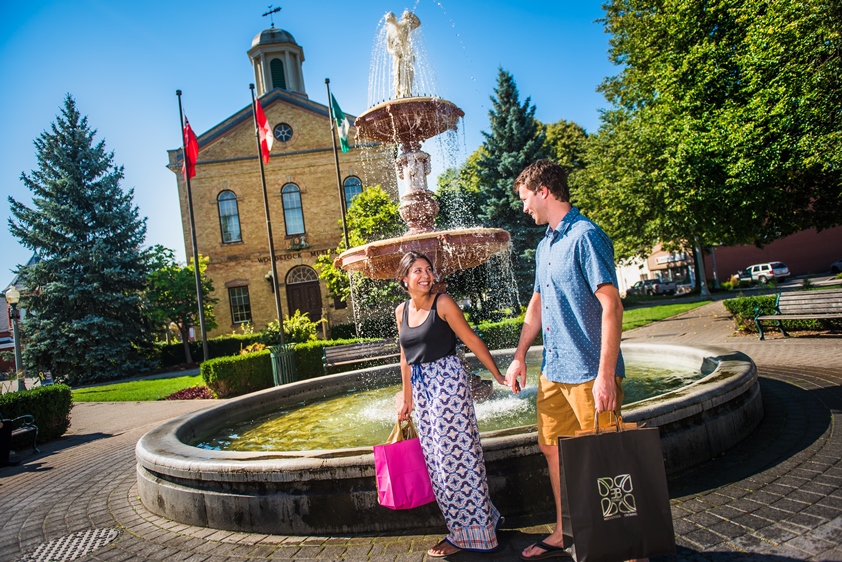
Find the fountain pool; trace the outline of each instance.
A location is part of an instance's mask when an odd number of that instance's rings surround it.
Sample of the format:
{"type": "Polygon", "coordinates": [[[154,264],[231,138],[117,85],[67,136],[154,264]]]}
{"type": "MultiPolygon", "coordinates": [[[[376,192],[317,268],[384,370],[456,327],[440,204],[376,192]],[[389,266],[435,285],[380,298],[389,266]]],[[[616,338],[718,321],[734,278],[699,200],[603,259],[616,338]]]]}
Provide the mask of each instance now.
{"type": "MultiPolygon", "coordinates": [[[[192,444],[200,448],[235,451],[296,451],[373,446],[383,441],[395,424],[394,395],[401,389],[400,384],[378,386],[375,380],[335,397],[273,409],[266,413],[227,424],[212,435],[192,444]]],[[[495,385],[493,395],[475,404],[480,432],[496,431],[535,424],[537,384],[540,369],[536,363],[530,367],[527,386],[518,396],[499,385],[495,385]]],[[[632,363],[627,366],[627,376],[623,386],[626,405],[677,389],[692,383],[704,376],[700,369],[669,368],[648,364],[632,363]]],[[[477,373],[487,380],[492,380],[489,372],[484,371],[477,373]]]]}
{"type": "MultiPolygon", "coordinates": [[[[173,420],[146,434],[137,444],[138,493],[145,507],[154,513],[185,524],[253,533],[313,535],[371,532],[391,532],[440,526],[443,520],[435,504],[397,513],[377,505],[372,447],[332,447],[312,450],[252,451],[209,450],[192,446],[234,420],[249,419],[267,411],[345,394],[375,379],[399,381],[399,367],[392,365],[302,381],[243,396],[173,420]]],[[[654,344],[623,344],[623,355],[630,364],[669,364],[669,368],[699,370],[703,377],[675,390],[630,404],[624,411],[624,419],[659,427],[667,471],[672,473],[717,456],[746,437],[762,419],[763,411],[755,365],[745,354],[721,348],[654,344]]],[[[482,432],[482,440],[492,500],[504,515],[512,516],[552,510],[545,460],[538,449],[533,425],[482,432]]],[[[539,364],[542,348],[532,348],[527,358],[529,364],[539,364]]],[[[507,365],[511,351],[493,352],[499,364],[507,365]]]]}

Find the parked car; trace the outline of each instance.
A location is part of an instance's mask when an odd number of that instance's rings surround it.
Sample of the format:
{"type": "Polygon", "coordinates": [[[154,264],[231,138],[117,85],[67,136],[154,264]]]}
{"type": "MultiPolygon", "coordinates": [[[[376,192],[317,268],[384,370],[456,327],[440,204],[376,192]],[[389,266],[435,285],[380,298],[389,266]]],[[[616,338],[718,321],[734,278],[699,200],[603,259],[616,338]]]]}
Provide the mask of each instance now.
{"type": "Polygon", "coordinates": [[[659,279],[650,279],[636,282],[634,285],[627,290],[626,295],[673,295],[676,291],[676,284],[672,282],[663,281],[659,279]]]}
{"type": "Polygon", "coordinates": [[[831,265],[830,269],[831,273],[836,274],[840,273],[841,270],[842,272],[842,258],[831,264],[831,265]]]}
{"type": "Polygon", "coordinates": [[[751,268],[746,268],[746,269],[739,271],[735,273],[735,277],[737,277],[740,283],[740,284],[744,284],[751,285],[752,281],[751,268]]]}
{"type": "Polygon", "coordinates": [[[784,281],[790,276],[790,272],[787,266],[781,262],[770,262],[750,266],[747,270],[750,271],[752,281],[763,284],[771,280],[784,281]]]}

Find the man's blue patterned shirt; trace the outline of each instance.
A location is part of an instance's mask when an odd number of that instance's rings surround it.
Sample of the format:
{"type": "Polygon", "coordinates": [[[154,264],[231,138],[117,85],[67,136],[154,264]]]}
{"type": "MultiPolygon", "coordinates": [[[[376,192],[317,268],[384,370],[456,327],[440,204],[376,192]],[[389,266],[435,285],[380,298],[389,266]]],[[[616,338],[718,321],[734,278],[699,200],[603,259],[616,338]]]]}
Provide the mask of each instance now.
{"type": "MultiPolygon", "coordinates": [[[[580,214],[574,206],[560,222],[556,229],[549,227],[536,252],[536,270],[534,291],[540,293],[544,354],[542,371],[549,381],[576,384],[594,380],[598,373],[601,343],[602,307],[595,294],[599,285],[607,283],[617,284],[612,242],[599,226],[580,214]]],[[[615,376],[625,376],[623,358],[619,355],[615,376]]]]}

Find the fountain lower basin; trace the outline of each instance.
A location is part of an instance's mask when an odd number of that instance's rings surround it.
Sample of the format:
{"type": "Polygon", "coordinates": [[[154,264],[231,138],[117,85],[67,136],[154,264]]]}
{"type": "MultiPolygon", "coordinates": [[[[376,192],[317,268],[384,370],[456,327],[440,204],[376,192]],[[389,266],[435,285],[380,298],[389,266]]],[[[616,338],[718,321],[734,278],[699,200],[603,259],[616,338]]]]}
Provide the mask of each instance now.
{"type": "MultiPolygon", "coordinates": [[[[243,532],[306,535],[401,531],[442,525],[443,521],[435,503],[410,511],[392,511],[377,505],[373,460],[370,447],[298,452],[244,452],[205,450],[186,445],[219,425],[219,420],[249,417],[281,404],[296,403],[339,393],[373,377],[400,380],[397,366],[386,366],[299,382],[233,399],[208,409],[177,418],[146,434],[136,445],[139,496],[147,509],[161,516],[186,524],[243,532]]],[[[722,348],[650,344],[623,344],[626,361],[656,362],[664,357],[710,374],[681,389],[624,407],[624,419],[660,428],[667,472],[675,472],[717,456],[747,436],[761,420],[763,412],[755,365],[747,355],[722,348]]],[[[533,425],[481,434],[492,499],[502,514],[512,516],[553,510],[545,460],[538,450],[533,425]]],[[[541,348],[531,349],[528,362],[540,361],[541,348]]],[[[501,364],[507,364],[510,351],[494,352],[501,364]]]]}

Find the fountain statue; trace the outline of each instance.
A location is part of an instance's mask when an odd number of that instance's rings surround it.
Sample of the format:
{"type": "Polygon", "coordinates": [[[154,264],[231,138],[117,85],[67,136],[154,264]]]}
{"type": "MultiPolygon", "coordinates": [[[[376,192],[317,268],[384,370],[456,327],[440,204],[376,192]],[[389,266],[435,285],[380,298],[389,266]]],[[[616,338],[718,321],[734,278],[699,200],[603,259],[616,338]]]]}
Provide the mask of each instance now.
{"type": "Polygon", "coordinates": [[[415,56],[413,34],[420,27],[420,19],[407,9],[399,19],[391,12],[386,15],[386,47],[392,59],[391,71],[395,97],[371,108],[358,117],[355,122],[358,140],[399,145],[400,153],[395,162],[398,177],[404,181],[407,189],[400,199],[399,213],[410,230],[400,237],[372,242],[343,252],[335,260],[335,265],[343,270],[358,272],[375,279],[392,279],[402,254],[411,250],[420,251],[432,259],[440,276],[480,265],[510,246],[509,233],[501,229],[485,228],[454,229],[440,232],[434,226],[439,207],[427,185],[427,176],[431,172],[430,155],[420,149],[422,142],[449,130],[456,130],[458,121],[465,113],[451,102],[439,98],[414,95],[415,56]]]}
{"type": "Polygon", "coordinates": [[[396,98],[411,97],[414,74],[415,55],[410,32],[420,26],[420,20],[410,10],[405,10],[399,22],[394,13],[390,12],[386,15],[385,19],[387,26],[387,49],[392,58],[392,68],[393,82],[396,98]]]}

